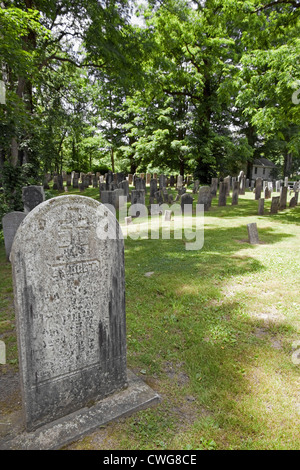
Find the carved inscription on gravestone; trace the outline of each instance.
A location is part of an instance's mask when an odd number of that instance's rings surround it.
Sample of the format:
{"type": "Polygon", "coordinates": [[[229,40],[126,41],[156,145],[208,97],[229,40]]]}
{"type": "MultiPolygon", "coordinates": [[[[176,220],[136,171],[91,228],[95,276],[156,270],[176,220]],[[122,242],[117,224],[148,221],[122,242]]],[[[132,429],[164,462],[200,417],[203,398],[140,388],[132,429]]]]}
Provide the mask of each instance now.
{"type": "Polygon", "coordinates": [[[26,428],[31,430],[85,406],[92,400],[100,399],[127,386],[126,362],[124,262],[123,238],[109,239],[105,236],[109,228],[119,228],[116,219],[107,208],[92,199],[80,196],[61,196],[45,202],[27,216],[15,239],[12,250],[12,259],[22,389],[26,428]]]}

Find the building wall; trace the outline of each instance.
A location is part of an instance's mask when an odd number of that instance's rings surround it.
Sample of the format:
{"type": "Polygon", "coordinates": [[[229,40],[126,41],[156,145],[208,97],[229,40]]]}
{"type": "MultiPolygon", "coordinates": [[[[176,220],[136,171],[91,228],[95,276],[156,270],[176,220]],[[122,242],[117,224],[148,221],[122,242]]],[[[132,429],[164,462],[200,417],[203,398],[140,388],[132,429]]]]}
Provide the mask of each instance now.
{"type": "Polygon", "coordinates": [[[272,169],[270,168],[259,166],[253,166],[252,173],[252,179],[254,180],[259,177],[265,180],[272,179],[270,175],[272,169]]]}

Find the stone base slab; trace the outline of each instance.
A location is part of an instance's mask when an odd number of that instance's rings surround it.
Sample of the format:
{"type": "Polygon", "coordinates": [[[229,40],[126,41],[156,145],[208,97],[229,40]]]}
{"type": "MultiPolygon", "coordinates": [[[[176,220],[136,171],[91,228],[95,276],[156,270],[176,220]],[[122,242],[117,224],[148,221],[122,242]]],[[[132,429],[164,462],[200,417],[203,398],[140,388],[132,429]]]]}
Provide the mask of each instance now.
{"type": "Polygon", "coordinates": [[[139,378],[130,371],[128,371],[128,387],[124,390],[107,397],[97,402],[90,407],[86,407],[60,419],[41,427],[37,430],[33,432],[26,432],[12,426],[5,438],[0,440],[0,450],[52,450],[59,449],[68,444],[94,431],[101,426],[108,424],[110,422],[138,411],[158,403],[160,399],[159,395],[155,392],[139,378]]]}

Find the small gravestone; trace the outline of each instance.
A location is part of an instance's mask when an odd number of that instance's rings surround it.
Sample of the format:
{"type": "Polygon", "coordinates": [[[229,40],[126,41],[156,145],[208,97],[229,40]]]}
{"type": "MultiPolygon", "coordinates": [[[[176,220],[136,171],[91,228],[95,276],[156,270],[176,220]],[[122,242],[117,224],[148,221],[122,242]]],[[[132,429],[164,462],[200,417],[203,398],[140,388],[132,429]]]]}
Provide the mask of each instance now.
{"type": "Polygon", "coordinates": [[[159,189],[165,189],[167,185],[166,176],[163,174],[162,173],[159,177],[159,189]]]}
{"type": "Polygon", "coordinates": [[[194,183],[193,192],[194,194],[198,193],[200,184],[199,180],[195,180],[194,183]]]}
{"type": "Polygon", "coordinates": [[[276,214],[278,212],[279,206],[280,197],[278,196],[273,196],[272,198],[270,212],[272,214],[276,214]]]}
{"type": "Polygon", "coordinates": [[[238,205],[239,191],[239,183],[240,182],[236,181],[234,182],[233,183],[232,201],[232,205],[238,205]]]}
{"type": "Polygon", "coordinates": [[[139,191],[144,191],[146,194],[146,180],[143,178],[136,178],[135,181],[135,189],[139,191]]]}
{"type": "Polygon", "coordinates": [[[247,225],[247,226],[249,241],[250,244],[259,244],[259,239],[258,235],[257,224],[255,223],[251,223],[247,225]]]}
{"type": "Polygon", "coordinates": [[[124,271],[124,245],[123,236],[116,218],[104,205],[90,198],[79,196],[61,196],[44,202],[27,216],[16,234],[11,253],[13,275],[15,307],[19,350],[19,361],[25,432],[11,439],[11,448],[48,449],[59,447],[97,428],[110,420],[130,413],[157,401],[159,397],[155,394],[127,369],[126,358],[125,282],[124,271]]]}
{"type": "Polygon", "coordinates": [[[132,216],[127,216],[129,217],[125,217],[125,225],[128,225],[132,224],[132,216]]]}
{"type": "Polygon", "coordinates": [[[131,193],[131,203],[132,205],[137,204],[145,205],[145,191],[143,190],[132,190],[131,193]]]}
{"type": "Polygon", "coordinates": [[[170,210],[166,210],[165,213],[164,220],[167,221],[171,221],[171,219],[172,211],[170,210]]]}
{"type": "Polygon", "coordinates": [[[6,255],[7,260],[9,261],[11,249],[15,235],[20,225],[26,216],[24,212],[15,211],[5,214],[2,219],[2,223],[4,239],[6,255]]]}
{"type": "Polygon", "coordinates": [[[290,201],[289,203],[289,207],[292,208],[296,206],[297,205],[295,196],[293,196],[290,201]]]}
{"type": "Polygon", "coordinates": [[[176,186],[178,190],[182,189],[183,185],[183,177],[182,175],[178,175],[177,178],[177,182],[176,186]]]}
{"type": "Polygon", "coordinates": [[[77,176],[74,176],[73,179],[73,189],[78,189],[79,185],[79,180],[77,176]]]}
{"type": "Polygon", "coordinates": [[[220,182],[219,187],[219,191],[218,206],[226,206],[226,184],[224,182],[220,182]]]}
{"type": "Polygon", "coordinates": [[[191,214],[192,212],[193,197],[189,194],[188,193],[184,193],[181,197],[180,201],[182,213],[187,213],[191,214]]]}
{"type": "Polygon", "coordinates": [[[260,198],[258,202],[258,215],[264,215],[264,198],[260,198]]]}
{"type": "Polygon", "coordinates": [[[22,188],[22,198],[24,206],[24,210],[25,214],[27,214],[37,206],[43,202],[45,201],[45,197],[44,188],[41,186],[28,186],[22,188]]]}
{"type": "Polygon", "coordinates": [[[245,195],[245,181],[246,177],[245,179],[244,171],[242,171],[239,173],[238,180],[240,185],[239,188],[239,194],[241,195],[245,195]]]}
{"type": "Polygon", "coordinates": [[[157,192],[157,180],[155,179],[151,179],[150,182],[150,197],[155,197],[155,193],[157,192]]]}
{"type": "Polygon", "coordinates": [[[199,188],[198,197],[198,199],[197,203],[199,204],[203,204],[204,206],[204,211],[208,211],[210,209],[212,201],[211,188],[208,186],[204,186],[199,188]]]}

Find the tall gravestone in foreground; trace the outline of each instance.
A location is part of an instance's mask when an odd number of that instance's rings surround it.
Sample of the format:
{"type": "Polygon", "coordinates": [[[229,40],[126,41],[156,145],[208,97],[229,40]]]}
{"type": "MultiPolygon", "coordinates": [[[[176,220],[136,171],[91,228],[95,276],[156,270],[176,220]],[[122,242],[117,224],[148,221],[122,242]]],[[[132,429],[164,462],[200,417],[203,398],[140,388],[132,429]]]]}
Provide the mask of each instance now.
{"type": "MultiPolygon", "coordinates": [[[[81,420],[77,420],[76,425],[66,425],[65,432],[69,441],[83,434],[100,425],[104,415],[117,417],[145,406],[145,400],[129,381],[126,365],[125,285],[124,272],[124,246],[122,234],[116,219],[106,206],[90,198],[79,196],[62,196],[48,200],[29,213],[17,232],[12,249],[11,256],[13,271],[15,306],[17,325],[21,384],[26,431],[33,431],[48,423],[53,423],[60,418],[71,419],[76,411],[81,413],[81,420]],[[110,405],[106,401],[103,412],[101,401],[117,394],[110,405]],[[123,393],[127,393],[124,412],[121,408],[123,393]],[[86,406],[92,422],[87,424],[86,406]],[[78,428],[85,422],[84,430],[78,428]],[[118,411],[112,409],[117,403],[118,411]]],[[[152,393],[149,403],[158,397],[152,393]]],[[[64,426],[60,423],[59,440],[64,426]]]]}

